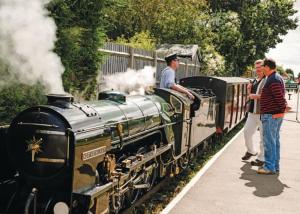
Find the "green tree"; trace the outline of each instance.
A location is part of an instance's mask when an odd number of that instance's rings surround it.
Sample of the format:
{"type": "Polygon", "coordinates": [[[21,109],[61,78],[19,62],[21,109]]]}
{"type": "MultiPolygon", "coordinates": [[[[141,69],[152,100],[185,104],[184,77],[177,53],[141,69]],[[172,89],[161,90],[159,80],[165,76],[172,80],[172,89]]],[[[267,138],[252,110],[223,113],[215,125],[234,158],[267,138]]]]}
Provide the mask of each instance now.
{"type": "Polygon", "coordinates": [[[0,77],[1,75],[0,84],[0,125],[4,125],[9,124],[14,117],[21,111],[25,109],[34,105],[43,104],[46,102],[45,91],[44,87],[38,83],[31,86],[22,84],[17,82],[16,78],[13,73],[14,72],[9,72],[12,68],[7,65],[4,60],[0,60],[0,77]]]}
{"type": "Polygon", "coordinates": [[[158,0],[122,0],[117,4],[106,9],[107,36],[111,39],[121,38],[124,41],[129,40],[137,34],[140,35],[144,32],[149,32],[150,38],[154,38],[157,45],[165,43],[174,44],[198,44],[200,47],[200,51],[202,56],[202,70],[206,73],[223,72],[224,59],[218,52],[213,42],[216,36],[211,27],[209,9],[206,0],[188,0],[184,1],[166,0],[162,1],[158,0]]]}
{"type": "Polygon", "coordinates": [[[289,75],[290,80],[293,80],[293,82],[295,78],[294,71],[291,69],[289,68],[284,71],[289,75]]]}
{"type": "Polygon", "coordinates": [[[164,11],[165,3],[167,1],[153,0],[117,0],[117,3],[110,6],[105,9],[105,17],[104,19],[107,31],[108,37],[112,39],[116,39],[121,36],[127,39],[133,37],[136,33],[149,31],[152,34],[156,24],[158,20],[161,15],[161,11],[164,11]]]}
{"type": "Polygon", "coordinates": [[[188,0],[184,1],[166,0],[162,1],[158,0],[117,0],[118,3],[105,9],[106,16],[105,20],[108,37],[114,40],[119,37],[126,39],[132,38],[136,33],[147,32],[156,39],[157,44],[167,43],[198,44],[200,47],[203,68],[207,68],[209,62],[208,58],[224,61],[224,70],[216,73],[230,75],[241,75],[257,58],[264,58],[264,54],[271,48],[282,41],[282,36],[286,34],[288,30],[295,29],[297,20],[292,17],[296,12],[293,8],[294,1],[290,0],[245,0],[241,1],[229,0],[224,1],[222,0],[188,0]],[[209,57],[212,53],[215,57],[209,57]],[[203,54],[209,54],[207,57],[203,54]]]}
{"type": "Polygon", "coordinates": [[[116,43],[121,44],[128,45],[134,48],[136,48],[148,50],[155,50],[156,48],[156,42],[155,38],[151,36],[149,31],[148,31],[143,32],[137,33],[132,37],[128,39],[124,38],[124,36],[119,37],[116,39],[116,43]]]}
{"type": "MultiPolygon", "coordinates": [[[[238,56],[233,63],[236,63],[239,71],[245,70],[247,66],[251,65],[257,58],[263,58],[266,52],[271,48],[275,47],[278,43],[282,42],[282,36],[287,34],[288,30],[295,29],[297,26],[297,19],[292,17],[296,12],[293,8],[294,1],[290,0],[267,0],[263,1],[257,0],[246,0],[242,1],[226,0],[227,1],[219,0],[210,0],[210,5],[212,9],[213,13],[232,11],[237,13],[240,21],[240,26],[239,30],[242,35],[236,51],[234,55],[238,56]]],[[[221,47],[220,52],[224,54],[224,50],[221,47]]],[[[221,43],[228,43],[224,39],[221,43]]],[[[232,61],[232,59],[226,57],[227,60],[232,61]]]]}
{"type": "Polygon", "coordinates": [[[283,75],[285,71],[283,67],[279,65],[277,65],[276,68],[277,72],[282,75],[282,73],[283,75]]]}
{"type": "Polygon", "coordinates": [[[226,75],[240,75],[238,64],[237,63],[240,56],[239,49],[243,41],[242,38],[242,34],[240,31],[240,27],[241,23],[238,16],[236,12],[229,11],[227,12],[216,12],[211,15],[211,25],[213,30],[216,34],[216,38],[214,41],[215,46],[217,51],[223,56],[225,61],[225,65],[226,75]]]}
{"type": "Polygon", "coordinates": [[[53,0],[48,6],[52,16],[55,20],[58,27],[57,33],[58,39],[55,50],[62,59],[63,64],[65,67],[65,71],[63,75],[63,81],[65,90],[69,92],[85,98],[90,98],[94,97],[96,89],[96,78],[98,74],[102,56],[98,50],[98,48],[102,46],[106,38],[104,33],[103,18],[104,17],[103,10],[114,0],[75,0],[77,1],[69,0],[62,1],[58,0],[53,0]]]}
{"type": "Polygon", "coordinates": [[[0,91],[0,125],[9,124],[13,118],[21,111],[29,107],[36,105],[45,104],[46,102],[46,98],[44,95],[45,91],[42,85],[38,84],[31,86],[16,83],[9,86],[3,87],[0,91]]]}

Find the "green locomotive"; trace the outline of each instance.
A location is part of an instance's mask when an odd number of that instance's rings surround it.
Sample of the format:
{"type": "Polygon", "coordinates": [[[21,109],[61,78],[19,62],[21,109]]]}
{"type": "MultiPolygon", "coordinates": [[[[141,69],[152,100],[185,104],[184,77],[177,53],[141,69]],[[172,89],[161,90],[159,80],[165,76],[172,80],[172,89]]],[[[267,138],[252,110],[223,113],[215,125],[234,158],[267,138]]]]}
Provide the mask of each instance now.
{"type": "MultiPolygon", "coordinates": [[[[190,90],[195,97],[194,102],[176,91],[165,89],[156,89],[152,95],[142,95],[128,96],[119,92],[111,91],[99,93],[99,101],[80,103],[74,103],[71,95],[48,95],[48,105],[32,107],[20,113],[12,122],[7,132],[6,153],[18,175],[11,179],[9,189],[7,184],[0,186],[5,186],[4,195],[0,194],[3,204],[0,210],[6,213],[54,213],[58,210],[68,213],[117,213],[123,208],[132,204],[145,192],[151,189],[155,183],[162,177],[178,173],[186,167],[189,157],[197,151],[200,145],[215,135],[220,113],[220,103],[212,90],[202,88],[195,83],[190,90]]],[[[247,83],[242,81],[243,87],[247,83]]]]}

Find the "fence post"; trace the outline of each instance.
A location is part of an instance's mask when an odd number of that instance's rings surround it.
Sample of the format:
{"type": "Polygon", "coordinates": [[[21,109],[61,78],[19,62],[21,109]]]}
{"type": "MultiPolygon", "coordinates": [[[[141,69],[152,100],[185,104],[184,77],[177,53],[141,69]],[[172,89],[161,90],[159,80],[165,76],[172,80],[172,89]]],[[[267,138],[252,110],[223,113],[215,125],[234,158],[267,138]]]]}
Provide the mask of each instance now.
{"type": "Polygon", "coordinates": [[[131,47],[129,49],[130,58],[129,67],[132,69],[134,69],[134,49],[135,48],[131,47]]]}
{"type": "Polygon", "coordinates": [[[153,55],[154,61],[154,66],[156,70],[157,68],[157,63],[158,65],[157,60],[157,51],[154,51],[153,53],[154,57],[153,55]]]}
{"type": "Polygon", "coordinates": [[[195,59],[194,67],[193,71],[194,69],[193,76],[198,76],[199,74],[199,70],[196,69],[198,69],[197,64],[198,66],[197,59],[196,61],[195,59]]]}
{"type": "Polygon", "coordinates": [[[188,63],[186,59],[185,64],[185,77],[188,77],[188,63]]]}

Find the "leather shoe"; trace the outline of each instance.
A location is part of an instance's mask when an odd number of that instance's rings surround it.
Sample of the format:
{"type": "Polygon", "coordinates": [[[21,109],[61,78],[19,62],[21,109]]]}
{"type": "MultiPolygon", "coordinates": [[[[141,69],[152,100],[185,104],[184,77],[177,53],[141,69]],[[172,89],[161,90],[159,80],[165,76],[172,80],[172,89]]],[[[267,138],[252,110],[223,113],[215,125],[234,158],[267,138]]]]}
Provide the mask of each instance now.
{"type": "Polygon", "coordinates": [[[251,161],[250,164],[253,166],[263,166],[264,164],[264,162],[257,159],[255,161],[251,161]]]}
{"type": "Polygon", "coordinates": [[[272,175],[276,173],[274,172],[269,170],[263,169],[265,168],[261,168],[259,169],[258,169],[257,173],[259,174],[268,175],[272,175]]]}
{"type": "Polygon", "coordinates": [[[252,154],[248,152],[246,152],[244,156],[243,155],[242,160],[248,160],[252,157],[250,156],[255,156],[258,154],[256,153],[257,154],[252,154]]]}

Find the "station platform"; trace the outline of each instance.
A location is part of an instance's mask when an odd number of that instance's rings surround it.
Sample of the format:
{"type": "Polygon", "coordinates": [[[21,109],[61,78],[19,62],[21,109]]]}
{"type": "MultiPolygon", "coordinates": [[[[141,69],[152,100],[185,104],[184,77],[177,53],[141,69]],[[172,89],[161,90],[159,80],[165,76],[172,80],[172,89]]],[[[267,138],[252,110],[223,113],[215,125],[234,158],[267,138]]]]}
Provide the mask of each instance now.
{"type": "MultiPolygon", "coordinates": [[[[256,159],[253,157],[248,161],[242,161],[241,158],[245,152],[243,129],[219,152],[202,168],[190,182],[168,205],[161,213],[162,214],[242,214],[254,213],[265,214],[293,214],[300,213],[300,124],[296,120],[296,113],[297,94],[293,94],[290,101],[287,94],[286,98],[289,104],[292,108],[291,112],[286,114],[283,123],[281,130],[281,151],[280,174],[270,175],[263,175],[257,174],[258,167],[251,167],[250,161],[256,159]]],[[[258,130],[254,138],[259,143],[259,133],[258,130]]]]}

